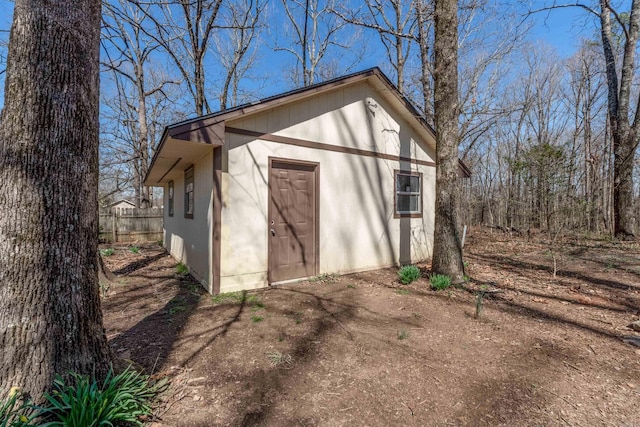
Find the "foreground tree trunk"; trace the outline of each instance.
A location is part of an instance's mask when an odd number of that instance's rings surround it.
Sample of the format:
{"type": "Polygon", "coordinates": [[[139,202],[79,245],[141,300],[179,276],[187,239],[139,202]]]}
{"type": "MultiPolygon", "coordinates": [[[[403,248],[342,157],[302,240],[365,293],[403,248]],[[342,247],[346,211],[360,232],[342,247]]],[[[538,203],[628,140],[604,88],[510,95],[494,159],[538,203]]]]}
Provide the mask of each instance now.
{"type": "Polygon", "coordinates": [[[99,87],[98,72],[101,3],[97,0],[61,0],[54,2],[16,0],[10,38],[5,88],[5,104],[0,123],[0,274],[0,383],[6,389],[16,385],[39,402],[43,392],[50,389],[55,373],[67,378],[70,371],[102,377],[108,369],[111,357],[103,326],[99,298],[97,244],[98,118],[99,87]]]}
{"type": "Polygon", "coordinates": [[[436,195],[434,245],[432,261],[433,272],[448,275],[455,284],[463,281],[464,272],[459,222],[461,205],[458,172],[458,120],[459,114],[457,58],[457,0],[435,0],[435,34],[434,45],[435,59],[434,82],[434,106],[436,137],[436,195]]]}

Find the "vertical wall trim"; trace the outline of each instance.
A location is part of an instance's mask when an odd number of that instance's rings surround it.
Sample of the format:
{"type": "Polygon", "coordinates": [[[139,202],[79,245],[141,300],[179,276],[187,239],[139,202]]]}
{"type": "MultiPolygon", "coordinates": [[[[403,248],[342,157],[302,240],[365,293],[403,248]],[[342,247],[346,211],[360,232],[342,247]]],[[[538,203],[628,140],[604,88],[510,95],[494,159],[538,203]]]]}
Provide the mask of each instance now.
{"type": "Polygon", "coordinates": [[[214,149],[213,158],[213,201],[212,242],[212,294],[216,295],[220,293],[221,262],[221,223],[222,201],[222,154],[223,149],[219,147],[214,149]]]}

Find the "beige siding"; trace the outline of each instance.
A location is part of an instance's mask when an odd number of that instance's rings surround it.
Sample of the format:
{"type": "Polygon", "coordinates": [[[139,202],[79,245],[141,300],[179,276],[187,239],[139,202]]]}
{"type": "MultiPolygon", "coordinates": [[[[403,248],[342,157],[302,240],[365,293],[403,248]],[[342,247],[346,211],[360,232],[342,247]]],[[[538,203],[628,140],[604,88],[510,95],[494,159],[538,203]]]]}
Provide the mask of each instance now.
{"type": "MultiPolygon", "coordinates": [[[[435,168],[395,161],[275,143],[227,133],[225,137],[228,165],[223,177],[221,284],[221,292],[267,286],[268,246],[268,160],[270,156],[316,162],[320,163],[320,233],[320,273],[349,272],[423,260],[431,257],[435,193],[435,168]],[[394,173],[396,169],[419,171],[423,173],[423,218],[394,218],[394,173]]],[[[312,99],[282,107],[248,118],[231,122],[228,126],[340,146],[433,161],[434,154],[427,144],[419,140],[417,132],[395,113],[383,99],[365,83],[317,96],[312,99]]]]}
{"type": "Polygon", "coordinates": [[[194,212],[193,219],[184,218],[184,171],[176,171],[171,173],[174,181],[174,214],[172,218],[168,216],[169,207],[167,187],[165,185],[164,198],[164,244],[172,256],[188,265],[190,272],[211,292],[211,275],[211,231],[213,174],[213,156],[212,152],[194,164],[194,212]]]}

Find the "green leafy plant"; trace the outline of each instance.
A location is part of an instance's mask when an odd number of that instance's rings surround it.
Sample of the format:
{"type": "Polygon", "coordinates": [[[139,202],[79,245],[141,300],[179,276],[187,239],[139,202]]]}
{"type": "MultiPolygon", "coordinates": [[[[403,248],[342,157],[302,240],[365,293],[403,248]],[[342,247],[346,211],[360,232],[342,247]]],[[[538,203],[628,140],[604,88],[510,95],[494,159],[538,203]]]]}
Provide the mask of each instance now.
{"type": "Polygon", "coordinates": [[[176,270],[177,274],[181,275],[185,275],[189,272],[188,268],[184,263],[180,262],[176,267],[176,270]]]}
{"type": "Polygon", "coordinates": [[[451,278],[442,274],[432,274],[429,279],[429,283],[431,283],[431,288],[437,290],[435,291],[440,291],[448,288],[451,284],[451,278]]]}
{"type": "Polygon", "coordinates": [[[256,315],[253,315],[251,319],[253,323],[258,323],[263,321],[264,319],[264,317],[256,315]]]}
{"type": "Polygon", "coordinates": [[[420,272],[419,268],[413,265],[405,265],[399,269],[398,273],[401,283],[405,284],[409,284],[421,277],[420,276],[420,272]]]}
{"type": "Polygon", "coordinates": [[[351,284],[347,284],[347,288],[351,289],[355,289],[356,287],[355,285],[350,283],[351,284]]]}
{"type": "Polygon", "coordinates": [[[103,256],[112,256],[115,252],[116,251],[112,248],[108,248],[100,250],[100,254],[103,256]]]}
{"type": "Polygon", "coordinates": [[[129,249],[130,252],[134,254],[138,254],[140,252],[140,248],[136,246],[131,246],[129,249]]]}
{"type": "MultiPolygon", "coordinates": [[[[12,388],[5,400],[0,400],[0,427],[10,427],[29,426],[33,416],[32,405],[27,401],[25,401],[24,397],[20,392],[18,388],[12,388]]],[[[0,388],[0,395],[2,390],[0,388]]]]}
{"type": "Polygon", "coordinates": [[[397,336],[398,340],[403,340],[408,339],[409,335],[409,333],[408,332],[404,330],[399,330],[397,336]]]}
{"type": "Polygon", "coordinates": [[[430,277],[430,281],[431,287],[435,290],[442,290],[447,289],[450,285],[451,287],[451,278],[445,275],[437,274],[435,274],[430,277]]]}
{"type": "Polygon", "coordinates": [[[161,391],[167,382],[150,385],[148,376],[139,373],[128,367],[123,373],[116,375],[110,370],[102,386],[87,376],[72,373],[73,380],[69,385],[58,375],[54,381],[54,389],[52,393],[45,393],[46,405],[36,408],[37,417],[48,420],[45,426],[50,427],[79,426],[109,426],[125,423],[142,426],[141,417],[150,415],[152,411],[148,403],[161,391]]]}

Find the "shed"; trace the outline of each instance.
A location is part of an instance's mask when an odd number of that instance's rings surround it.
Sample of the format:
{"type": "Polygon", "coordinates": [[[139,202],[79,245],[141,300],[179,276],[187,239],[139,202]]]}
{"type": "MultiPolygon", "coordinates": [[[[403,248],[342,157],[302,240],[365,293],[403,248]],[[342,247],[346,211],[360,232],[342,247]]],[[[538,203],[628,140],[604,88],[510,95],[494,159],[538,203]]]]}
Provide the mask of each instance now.
{"type": "MultiPolygon", "coordinates": [[[[258,288],[327,273],[347,273],[413,263],[431,258],[433,244],[435,185],[435,136],[433,130],[379,69],[373,68],[208,115],[170,125],[165,129],[144,185],[164,187],[164,244],[172,256],[186,264],[193,275],[213,294],[258,288]]],[[[468,170],[461,164],[461,174],[468,174],[468,170]]]]}

